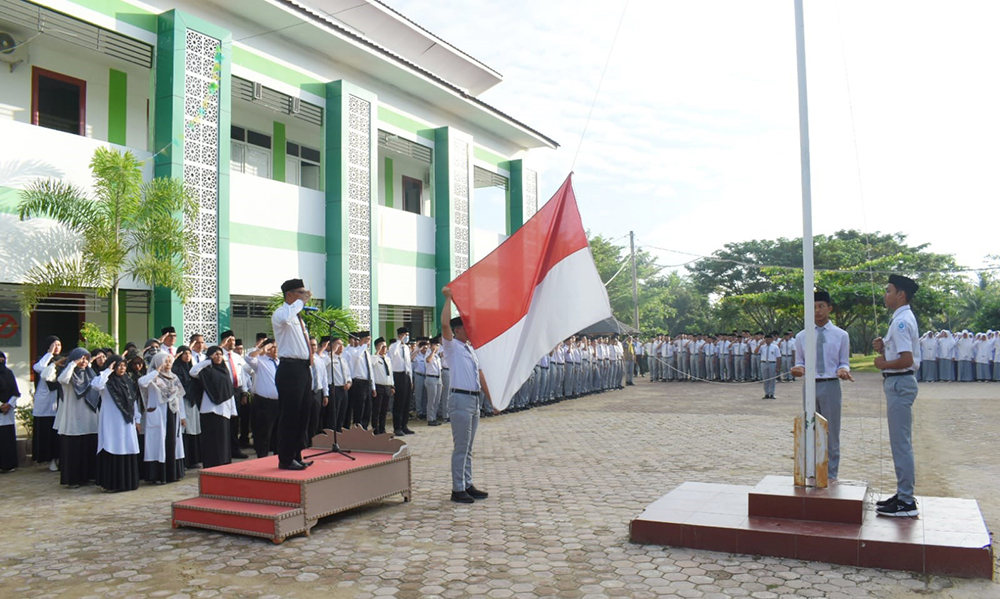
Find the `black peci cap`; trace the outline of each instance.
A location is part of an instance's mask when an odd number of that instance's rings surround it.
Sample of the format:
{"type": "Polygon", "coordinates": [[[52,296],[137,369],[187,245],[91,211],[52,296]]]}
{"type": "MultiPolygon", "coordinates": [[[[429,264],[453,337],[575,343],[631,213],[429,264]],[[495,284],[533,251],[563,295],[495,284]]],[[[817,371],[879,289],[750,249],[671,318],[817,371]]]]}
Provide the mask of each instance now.
{"type": "Polygon", "coordinates": [[[281,284],[281,289],[282,293],[287,293],[287,292],[305,287],[304,283],[302,279],[290,279],[281,284]]]}

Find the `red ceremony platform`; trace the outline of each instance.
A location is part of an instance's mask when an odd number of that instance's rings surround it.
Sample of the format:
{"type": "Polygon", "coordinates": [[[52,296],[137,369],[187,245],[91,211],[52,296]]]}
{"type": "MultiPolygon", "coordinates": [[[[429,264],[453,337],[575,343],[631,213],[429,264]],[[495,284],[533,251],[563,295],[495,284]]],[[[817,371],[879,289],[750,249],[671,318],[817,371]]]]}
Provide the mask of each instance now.
{"type": "MultiPolygon", "coordinates": [[[[195,527],[267,538],[278,544],[289,536],[301,533],[307,534],[320,518],[377,501],[398,493],[408,502],[411,497],[410,457],[406,443],[387,434],[376,436],[358,427],[339,435],[338,441],[341,449],[350,450],[355,461],[333,452],[312,457],[313,465],[302,471],[279,470],[277,456],[249,460],[201,470],[199,474],[199,496],[173,503],[172,527],[195,527]]],[[[333,441],[332,431],[314,437],[311,449],[302,451],[304,458],[331,449],[333,441]]]]}
{"type": "Polygon", "coordinates": [[[755,487],[734,485],[687,482],[648,506],[640,516],[631,522],[631,540],[637,543],[665,545],[726,552],[751,554],[960,577],[993,578],[993,555],[990,534],[975,500],[927,497],[917,497],[920,514],[919,518],[890,518],[876,515],[873,497],[864,483],[839,482],[826,489],[795,487],[792,477],[767,476],[755,487]]]}

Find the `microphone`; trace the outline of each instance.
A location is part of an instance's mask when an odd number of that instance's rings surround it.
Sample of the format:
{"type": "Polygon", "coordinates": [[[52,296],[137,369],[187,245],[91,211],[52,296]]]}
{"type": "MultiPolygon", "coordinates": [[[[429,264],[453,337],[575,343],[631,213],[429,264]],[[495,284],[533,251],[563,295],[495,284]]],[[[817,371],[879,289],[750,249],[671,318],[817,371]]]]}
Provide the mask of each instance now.
{"type": "Polygon", "coordinates": [[[306,312],[319,312],[320,310],[319,308],[312,306],[305,306],[301,309],[306,312]]]}

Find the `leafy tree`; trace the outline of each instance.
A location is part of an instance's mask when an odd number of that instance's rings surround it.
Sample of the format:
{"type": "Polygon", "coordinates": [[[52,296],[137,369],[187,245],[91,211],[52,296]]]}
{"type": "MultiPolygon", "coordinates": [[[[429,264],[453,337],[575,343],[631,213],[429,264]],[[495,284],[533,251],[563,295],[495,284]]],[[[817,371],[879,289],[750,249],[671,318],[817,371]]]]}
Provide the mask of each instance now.
{"type": "Polygon", "coordinates": [[[189,296],[189,285],[184,276],[189,262],[187,222],[194,218],[198,206],[179,180],[159,177],[143,184],[142,163],[130,152],[121,152],[108,148],[97,148],[89,164],[95,181],[93,198],[74,185],[55,179],[35,181],[23,193],[17,211],[21,220],[42,217],[55,219],[80,239],[80,254],[66,259],[54,259],[30,269],[21,294],[21,306],[26,311],[32,311],[41,299],[59,290],[94,288],[101,295],[110,295],[111,327],[116,349],[118,345],[118,298],[121,281],[127,277],[149,286],[161,286],[173,290],[184,300],[189,296]]]}
{"type": "Polygon", "coordinates": [[[81,328],[80,333],[79,346],[84,347],[90,351],[100,348],[112,347],[116,342],[113,336],[103,332],[95,323],[84,322],[81,328]]]}

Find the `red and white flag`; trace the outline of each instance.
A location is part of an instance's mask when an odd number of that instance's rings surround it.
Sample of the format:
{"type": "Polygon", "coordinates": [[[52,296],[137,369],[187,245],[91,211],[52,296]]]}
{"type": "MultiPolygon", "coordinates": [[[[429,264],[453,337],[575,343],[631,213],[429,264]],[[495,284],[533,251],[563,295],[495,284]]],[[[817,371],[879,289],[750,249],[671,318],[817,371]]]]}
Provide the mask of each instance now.
{"type": "Polygon", "coordinates": [[[485,258],[474,265],[450,283],[454,303],[458,307],[465,328],[478,357],[496,410],[506,409],[514,395],[531,374],[535,365],[560,342],[584,328],[612,316],[608,295],[594,262],[572,188],[571,174],[552,198],[514,234],[485,258]]]}

